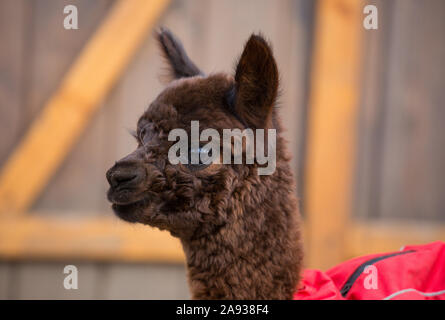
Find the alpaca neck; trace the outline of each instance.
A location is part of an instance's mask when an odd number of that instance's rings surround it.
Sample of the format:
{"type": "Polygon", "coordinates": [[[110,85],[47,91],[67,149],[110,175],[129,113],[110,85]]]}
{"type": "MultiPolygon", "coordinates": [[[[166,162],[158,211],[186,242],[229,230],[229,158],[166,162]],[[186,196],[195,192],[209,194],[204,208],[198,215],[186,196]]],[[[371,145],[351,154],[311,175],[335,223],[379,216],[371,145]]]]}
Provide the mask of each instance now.
{"type": "MultiPolygon", "coordinates": [[[[244,206],[244,211],[229,224],[219,229],[213,234],[193,240],[181,241],[186,255],[190,288],[194,299],[291,299],[297,285],[302,256],[302,252],[299,241],[298,218],[295,199],[288,187],[268,195],[267,200],[253,205],[249,208],[244,206]]],[[[232,208],[228,214],[236,211],[232,208]]]]}

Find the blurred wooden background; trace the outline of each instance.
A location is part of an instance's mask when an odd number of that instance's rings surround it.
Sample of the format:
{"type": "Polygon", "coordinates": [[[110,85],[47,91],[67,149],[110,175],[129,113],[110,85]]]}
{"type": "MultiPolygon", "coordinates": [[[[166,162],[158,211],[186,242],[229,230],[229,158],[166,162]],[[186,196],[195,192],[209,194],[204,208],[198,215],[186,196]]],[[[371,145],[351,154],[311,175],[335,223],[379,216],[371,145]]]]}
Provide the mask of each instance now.
{"type": "MultiPolygon", "coordinates": [[[[445,2],[438,0],[363,1],[379,8],[379,30],[366,31],[358,24],[362,32],[348,34],[355,42],[352,51],[358,48],[357,66],[348,71],[359,80],[351,84],[357,87],[354,118],[342,123],[356,134],[354,142],[338,140],[333,147],[340,155],[347,144],[355,157],[324,159],[325,170],[351,173],[352,181],[337,189],[343,202],[338,208],[347,207],[339,225],[331,224],[337,217],[337,211],[329,212],[329,200],[312,210],[311,203],[323,201],[313,189],[305,187],[314,175],[306,160],[312,143],[318,143],[317,148],[323,148],[323,140],[309,128],[312,104],[320,86],[314,68],[324,56],[338,55],[348,49],[346,36],[326,49],[317,37],[322,20],[333,11],[336,18],[330,21],[344,20],[343,27],[354,26],[354,17],[363,18],[362,9],[347,1],[269,0],[229,1],[207,0],[172,0],[156,24],[169,27],[183,42],[192,59],[206,72],[233,71],[233,65],[250,33],[260,31],[271,40],[281,73],[283,95],[280,100],[281,112],[293,157],[292,165],[298,181],[298,194],[302,199],[302,211],[309,224],[305,231],[307,249],[322,255],[332,251],[337,255],[330,258],[311,257],[308,266],[325,268],[352,256],[378,250],[397,250],[400,243],[445,240],[443,225],[445,218],[445,137],[443,127],[445,117],[443,83],[445,79],[445,42],[441,33],[445,28],[445,2]],[[350,192],[350,197],[342,198],[342,192],[350,192]],[[347,161],[338,167],[337,160],[347,161]]],[[[116,1],[110,0],[53,1],[49,0],[0,0],[0,166],[5,164],[92,35],[110,11],[116,1]],[[79,30],[63,29],[63,7],[75,3],[79,12],[79,30]]],[[[86,256],[81,253],[97,245],[97,251],[119,245],[120,237],[87,235],[71,258],[69,249],[63,252],[63,241],[48,233],[45,241],[61,242],[61,251],[53,256],[43,249],[33,251],[21,243],[19,254],[11,255],[15,233],[26,231],[8,229],[8,237],[0,235],[0,261],[0,298],[68,298],[188,298],[184,266],[176,247],[168,242],[168,259],[149,250],[163,250],[162,243],[132,243],[126,250],[129,254],[86,256]],[[79,267],[79,290],[63,290],[63,265],[74,264],[79,267]],[[136,249],[146,246],[147,250],[132,254],[133,244],[136,249]]],[[[163,88],[157,77],[162,72],[163,64],[150,31],[134,56],[100,106],[80,138],[27,213],[30,219],[95,220],[109,219],[113,215],[105,196],[107,188],[105,172],[113,163],[136,147],[129,133],[144,110],[163,88]]],[[[145,229],[125,225],[127,237],[133,232],[144,233],[145,229]]],[[[112,220],[110,227],[120,234],[120,222],[112,220]]],[[[333,95],[332,105],[343,104],[341,98],[333,95]]],[[[40,235],[23,239],[42,239],[40,235]]],[[[115,45],[119,47],[120,39],[116,36],[115,45]]]]}

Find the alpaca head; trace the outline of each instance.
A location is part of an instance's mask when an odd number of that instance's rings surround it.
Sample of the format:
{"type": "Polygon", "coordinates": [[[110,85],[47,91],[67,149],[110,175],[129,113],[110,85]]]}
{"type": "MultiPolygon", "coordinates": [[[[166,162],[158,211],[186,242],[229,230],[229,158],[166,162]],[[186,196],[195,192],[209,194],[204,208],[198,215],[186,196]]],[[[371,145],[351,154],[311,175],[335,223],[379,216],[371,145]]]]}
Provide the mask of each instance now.
{"type": "MultiPolygon", "coordinates": [[[[252,35],[246,44],[233,75],[220,73],[206,76],[188,57],[181,44],[168,30],[163,29],[156,35],[162,51],[168,63],[170,73],[169,82],[166,87],[150,105],[138,121],[135,135],[138,145],[135,151],[120,160],[106,174],[110,186],[108,197],[114,211],[121,219],[131,222],[138,222],[169,231],[182,239],[192,238],[211,233],[232,220],[239,213],[234,206],[233,194],[242,197],[240,189],[249,180],[249,192],[255,193],[255,187],[261,185],[261,177],[257,175],[258,164],[219,164],[214,163],[182,164],[171,164],[168,157],[170,147],[176,142],[168,140],[169,132],[174,129],[182,129],[190,135],[192,121],[199,121],[199,131],[211,128],[222,134],[223,129],[260,129],[275,128],[274,105],[278,88],[278,72],[271,48],[261,36],[252,35]]],[[[200,152],[199,149],[188,152],[189,156],[194,152],[200,152]]]]}

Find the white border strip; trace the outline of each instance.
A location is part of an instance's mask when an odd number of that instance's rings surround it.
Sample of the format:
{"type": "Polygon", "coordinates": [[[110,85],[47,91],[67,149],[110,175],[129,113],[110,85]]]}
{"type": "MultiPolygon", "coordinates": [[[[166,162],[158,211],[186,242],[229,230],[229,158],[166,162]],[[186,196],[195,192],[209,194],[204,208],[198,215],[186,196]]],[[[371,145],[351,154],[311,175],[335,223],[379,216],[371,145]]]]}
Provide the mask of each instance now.
{"type": "Polygon", "coordinates": [[[383,300],[389,300],[401,294],[414,291],[424,296],[429,297],[445,294],[445,290],[443,290],[435,292],[425,293],[427,292],[422,292],[413,288],[407,288],[409,289],[404,289],[400,291],[394,293],[384,298],[383,300]]]}

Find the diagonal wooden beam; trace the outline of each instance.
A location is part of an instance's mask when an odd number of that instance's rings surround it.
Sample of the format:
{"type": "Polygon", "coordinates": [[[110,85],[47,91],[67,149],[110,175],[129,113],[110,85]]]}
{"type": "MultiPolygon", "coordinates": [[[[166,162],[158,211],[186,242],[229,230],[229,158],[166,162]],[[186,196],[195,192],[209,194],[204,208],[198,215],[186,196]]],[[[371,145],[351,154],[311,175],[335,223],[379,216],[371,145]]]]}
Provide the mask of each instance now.
{"type": "Polygon", "coordinates": [[[0,173],[0,213],[17,213],[24,212],[32,203],[49,180],[57,168],[62,162],[77,139],[86,126],[92,115],[125,68],[147,33],[167,6],[170,0],[120,0],[113,7],[103,23],[98,29],[81,53],[62,81],[61,85],[49,100],[35,120],[24,138],[3,167],[0,173]]]}
{"type": "Polygon", "coordinates": [[[355,144],[359,89],[360,51],[363,13],[363,2],[356,0],[324,0],[317,3],[314,48],[311,76],[311,88],[309,103],[308,133],[305,188],[305,211],[307,215],[307,258],[309,267],[324,269],[344,260],[347,227],[351,214],[353,178],[355,159],[355,144]]]}

